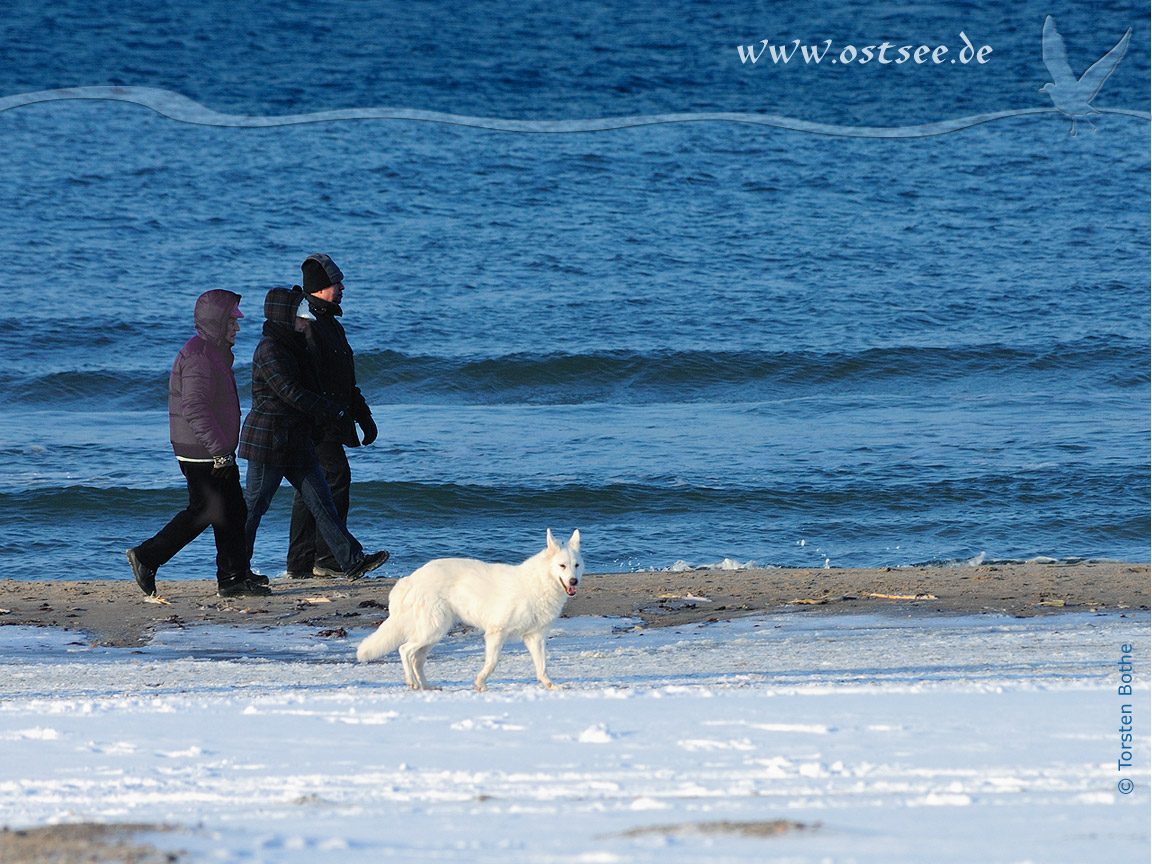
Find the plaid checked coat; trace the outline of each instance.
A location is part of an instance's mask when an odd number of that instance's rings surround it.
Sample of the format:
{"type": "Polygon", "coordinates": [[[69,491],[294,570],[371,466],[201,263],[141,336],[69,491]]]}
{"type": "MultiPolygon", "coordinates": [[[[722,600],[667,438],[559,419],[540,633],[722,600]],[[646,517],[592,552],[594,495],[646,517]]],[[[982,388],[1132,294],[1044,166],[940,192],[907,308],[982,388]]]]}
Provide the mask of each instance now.
{"type": "Polygon", "coordinates": [[[296,311],[303,296],[300,292],[282,288],[273,288],[267,293],[264,309],[266,321],[263,326],[263,335],[254,352],[252,367],[252,407],[244,422],[239,444],[239,456],[246,460],[274,465],[310,465],[314,461],[313,434],[324,424],[338,420],[344,412],[339,406],[320,395],[314,365],[309,357],[304,336],[294,330],[296,311]]]}

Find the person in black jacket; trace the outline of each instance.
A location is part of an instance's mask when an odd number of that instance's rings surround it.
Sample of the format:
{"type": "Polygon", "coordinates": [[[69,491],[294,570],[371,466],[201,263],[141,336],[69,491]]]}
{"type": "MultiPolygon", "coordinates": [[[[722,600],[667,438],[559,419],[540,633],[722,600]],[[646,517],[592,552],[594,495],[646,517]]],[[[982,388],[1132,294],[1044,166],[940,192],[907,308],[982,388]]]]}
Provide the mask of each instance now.
{"type": "MultiPolygon", "coordinates": [[[[362,428],[364,445],[370,445],[377,438],[377,428],[365,399],[357,385],[353,353],[339,319],[344,291],[343,274],[328,255],[312,254],[302,264],[302,291],[314,320],[306,321],[303,332],[319,378],[319,392],[343,411],[342,416],[322,422],[322,436],[315,446],[316,456],[327,481],[338,513],[346,521],[350,506],[351,473],[344,447],[360,447],[356,424],[362,428]]],[[[294,498],[289,534],[287,569],[289,577],[342,576],[344,572],[317,527],[313,515],[298,491],[294,498]]]]}
{"type": "Polygon", "coordinates": [[[266,296],[264,309],[266,319],[252,363],[252,406],[240,432],[239,457],[248,461],[245,496],[248,512],[246,528],[247,553],[250,559],[259,525],[283,479],[287,478],[306,503],[328,547],[349,579],[357,579],[386,562],[388,551],[366,555],[360,543],[347,529],[344,519],[338,514],[314,450],[314,434],[318,425],[342,422],[344,408],[319,393],[318,378],[303,335],[301,313],[308,314],[299,291],[273,287],[266,296]]]}

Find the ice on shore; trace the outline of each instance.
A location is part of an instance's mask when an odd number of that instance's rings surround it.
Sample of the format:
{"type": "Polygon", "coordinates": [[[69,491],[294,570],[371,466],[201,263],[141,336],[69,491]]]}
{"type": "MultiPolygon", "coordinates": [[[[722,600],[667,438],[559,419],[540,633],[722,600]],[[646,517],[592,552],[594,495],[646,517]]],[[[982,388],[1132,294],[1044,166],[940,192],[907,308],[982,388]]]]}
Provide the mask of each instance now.
{"type": "Polygon", "coordinates": [[[161,848],[186,850],[190,860],[266,861],[655,862],[910,862],[1146,860],[1149,844],[1149,754],[1148,617],[1070,615],[1042,619],[837,617],[793,614],[651,630],[617,619],[562,619],[549,643],[550,674],[567,689],[543,691],[521,646],[509,646],[485,694],[468,689],[482,658],[482,642],[475,633],[454,633],[432,652],[427,671],[443,691],[416,695],[403,688],[398,660],[356,665],[353,646],[367,631],[334,641],[302,628],[251,631],[206,627],[165,630],[142,650],[100,648],[64,631],[0,626],[0,660],[5,683],[0,709],[0,814],[10,828],[79,820],[170,824],[187,830],[148,837],[161,848]],[[1133,769],[1119,772],[1121,705],[1130,704],[1136,718],[1133,769]],[[1133,697],[1117,696],[1124,644],[1131,645],[1138,674],[1133,697]],[[1135,782],[1131,795],[1117,788],[1124,777],[1135,782]]]}

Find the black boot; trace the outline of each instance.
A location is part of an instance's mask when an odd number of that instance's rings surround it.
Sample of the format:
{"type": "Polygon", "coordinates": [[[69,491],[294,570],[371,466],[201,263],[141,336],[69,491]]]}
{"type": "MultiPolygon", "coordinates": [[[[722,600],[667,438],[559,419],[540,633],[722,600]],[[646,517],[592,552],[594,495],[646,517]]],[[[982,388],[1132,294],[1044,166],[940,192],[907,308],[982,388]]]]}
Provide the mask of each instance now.
{"type": "Polygon", "coordinates": [[[258,586],[269,587],[270,583],[268,577],[262,574],[258,574],[250,570],[249,570],[246,577],[247,581],[258,586]]]}
{"type": "Polygon", "coordinates": [[[134,575],[135,580],[146,596],[155,596],[156,592],[155,579],[157,573],[156,569],[150,568],[145,565],[138,559],[135,547],[126,551],[126,556],[134,575]]]}
{"type": "Polygon", "coordinates": [[[227,580],[218,582],[217,595],[222,598],[255,596],[253,597],[268,596],[272,593],[269,586],[252,582],[246,574],[227,580]]]}
{"type": "Polygon", "coordinates": [[[389,558],[389,552],[384,549],[378,552],[366,555],[349,570],[345,575],[349,581],[354,581],[358,580],[368,573],[382,566],[389,558]]]}

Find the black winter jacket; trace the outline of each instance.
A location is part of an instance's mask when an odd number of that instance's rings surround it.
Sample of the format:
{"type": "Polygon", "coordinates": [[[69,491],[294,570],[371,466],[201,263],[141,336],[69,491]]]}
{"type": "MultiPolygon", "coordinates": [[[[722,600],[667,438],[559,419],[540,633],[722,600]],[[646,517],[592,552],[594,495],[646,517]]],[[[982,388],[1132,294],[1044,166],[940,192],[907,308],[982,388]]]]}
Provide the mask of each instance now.
{"type": "Polygon", "coordinates": [[[309,352],[316,366],[322,395],[341,407],[344,412],[343,418],[325,423],[323,428],[324,440],[354,447],[361,445],[354,424],[372,416],[366,401],[357,385],[353,353],[338,317],[343,313],[340,306],[312,295],[304,295],[298,285],[293,290],[301,292],[301,297],[307,297],[310,310],[317,320],[306,322],[305,331],[309,352]]]}

